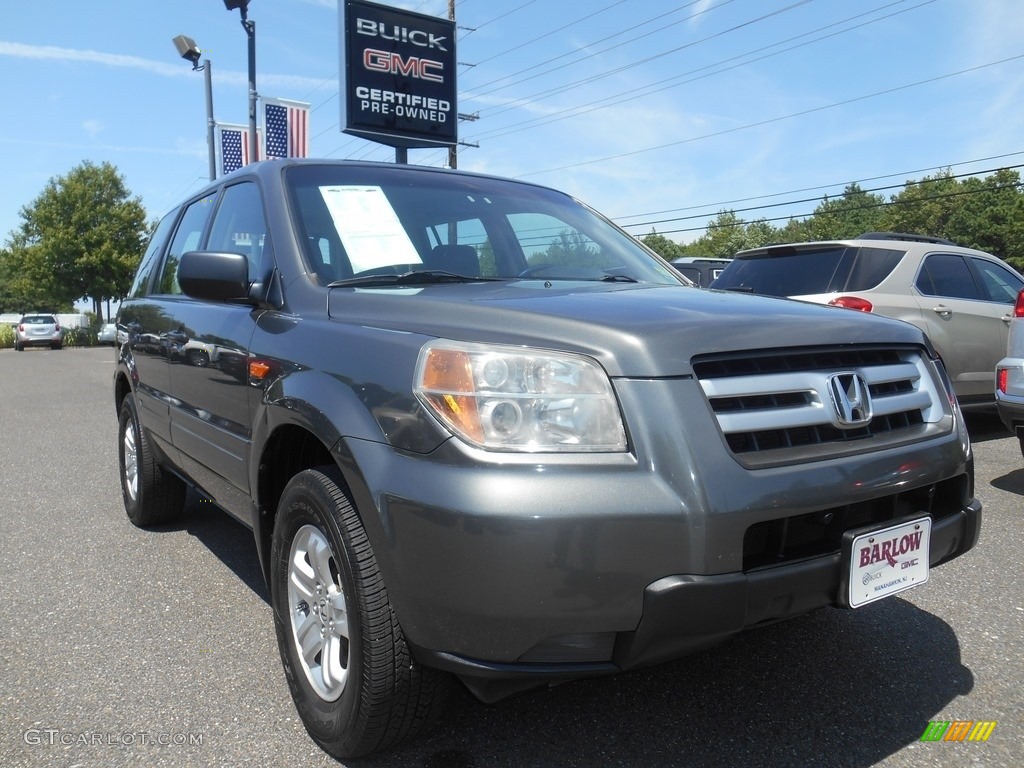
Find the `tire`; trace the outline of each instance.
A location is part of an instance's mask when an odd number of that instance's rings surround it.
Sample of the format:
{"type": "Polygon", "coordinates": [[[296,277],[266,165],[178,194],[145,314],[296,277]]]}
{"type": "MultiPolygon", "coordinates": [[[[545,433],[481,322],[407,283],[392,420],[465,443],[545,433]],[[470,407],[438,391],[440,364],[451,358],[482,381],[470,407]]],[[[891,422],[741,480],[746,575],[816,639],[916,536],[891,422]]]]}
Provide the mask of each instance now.
{"type": "Polygon", "coordinates": [[[125,509],[130,522],[139,527],[146,527],[169,521],[179,515],[184,506],[186,486],[180,478],[166,471],[155,461],[139,423],[137,409],[133,394],[128,394],[123,400],[119,415],[118,447],[120,480],[125,509]]]}
{"type": "Polygon", "coordinates": [[[207,352],[200,350],[190,350],[187,355],[187,362],[191,365],[197,367],[206,367],[210,365],[210,359],[207,352]]]}
{"type": "Polygon", "coordinates": [[[19,342],[15,342],[14,349],[19,352],[24,351],[24,345],[19,342]]]}
{"type": "Polygon", "coordinates": [[[411,655],[392,607],[372,550],[361,523],[346,493],[343,479],[335,466],[300,472],[287,485],[278,508],[272,540],[270,576],[276,634],[286,677],[296,708],[310,736],[329,754],[344,760],[391,748],[419,733],[433,721],[442,706],[450,684],[449,675],[419,665],[411,655]],[[301,652],[300,637],[306,638],[306,653],[301,652]]]}

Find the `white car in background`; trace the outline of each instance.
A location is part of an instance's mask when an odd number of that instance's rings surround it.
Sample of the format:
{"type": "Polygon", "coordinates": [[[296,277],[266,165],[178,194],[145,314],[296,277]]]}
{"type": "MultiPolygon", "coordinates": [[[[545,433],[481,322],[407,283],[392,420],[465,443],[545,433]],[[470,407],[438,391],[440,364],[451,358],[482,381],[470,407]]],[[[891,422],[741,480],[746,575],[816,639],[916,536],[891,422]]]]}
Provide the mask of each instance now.
{"type": "Polygon", "coordinates": [[[1010,326],[1006,355],[996,366],[996,385],[995,396],[999,416],[1008,429],[1020,439],[1022,454],[1024,454],[1024,290],[1020,290],[1016,301],[1010,326]]]}
{"type": "Polygon", "coordinates": [[[117,341],[117,328],[116,323],[104,323],[101,327],[97,334],[97,342],[100,344],[104,344],[115,345],[117,341]]]}

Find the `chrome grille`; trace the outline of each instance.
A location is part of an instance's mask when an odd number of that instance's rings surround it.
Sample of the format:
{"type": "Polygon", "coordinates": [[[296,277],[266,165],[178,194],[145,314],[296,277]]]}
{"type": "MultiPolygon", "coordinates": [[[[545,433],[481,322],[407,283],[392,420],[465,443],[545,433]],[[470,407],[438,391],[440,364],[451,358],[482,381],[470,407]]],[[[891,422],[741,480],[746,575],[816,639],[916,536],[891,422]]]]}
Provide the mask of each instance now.
{"type": "Polygon", "coordinates": [[[694,359],[693,368],[730,450],[740,463],[754,468],[801,461],[820,460],[856,452],[869,451],[920,440],[951,429],[951,408],[935,367],[917,348],[862,348],[850,349],[782,350],[770,353],[714,356],[694,359]],[[873,414],[869,422],[853,426],[845,422],[830,389],[830,381],[838,375],[849,379],[853,374],[866,388],[873,414]]]}

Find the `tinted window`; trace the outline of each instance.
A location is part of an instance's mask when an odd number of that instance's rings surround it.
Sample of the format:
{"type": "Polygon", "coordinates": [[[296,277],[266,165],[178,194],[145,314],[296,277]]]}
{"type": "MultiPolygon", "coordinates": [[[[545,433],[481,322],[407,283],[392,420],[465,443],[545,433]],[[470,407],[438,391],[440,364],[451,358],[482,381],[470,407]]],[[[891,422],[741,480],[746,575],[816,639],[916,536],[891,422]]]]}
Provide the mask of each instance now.
{"type": "Polygon", "coordinates": [[[141,261],[131,288],[128,294],[130,298],[136,298],[145,295],[149,291],[150,278],[157,263],[160,253],[173,224],[175,216],[173,213],[166,216],[161,220],[150,239],[147,249],[141,261]]]}
{"type": "Polygon", "coordinates": [[[1018,293],[1024,284],[1013,272],[1003,266],[981,258],[972,257],[971,261],[980,277],[989,300],[996,302],[1014,304],[1018,293]]]}
{"type": "Polygon", "coordinates": [[[874,289],[890,274],[904,255],[905,251],[881,248],[862,247],[857,249],[850,273],[845,286],[837,287],[832,290],[857,291],[862,291],[874,289]]]}
{"type": "Polygon", "coordinates": [[[256,183],[247,182],[228,187],[224,191],[213,222],[206,249],[212,251],[239,253],[246,256],[249,262],[249,276],[252,281],[258,279],[259,270],[266,234],[266,226],[260,193],[256,183]]]}
{"type": "Polygon", "coordinates": [[[925,259],[915,286],[925,295],[967,299],[981,299],[982,296],[967,264],[962,256],[950,254],[931,254],[925,259]]]}
{"type": "Polygon", "coordinates": [[[838,280],[837,273],[844,267],[846,248],[839,247],[822,250],[804,250],[788,252],[773,252],[769,255],[736,259],[727,267],[716,281],[714,287],[737,290],[748,290],[754,293],[781,297],[824,293],[829,291],[832,284],[838,280]]]}
{"type": "Polygon", "coordinates": [[[795,249],[789,252],[773,250],[768,256],[737,259],[716,278],[715,288],[749,290],[755,293],[778,296],[797,296],[849,291],[863,291],[875,288],[890,274],[903,256],[904,251],[866,247],[860,248],[830,247],[819,249],[795,249]]]}
{"type": "Polygon", "coordinates": [[[179,294],[182,292],[177,279],[177,268],[182,254],[198,248],[205,225],[211,213],[214,197],[207,197],[190,204],[184,213],[164,261],[163,269],[159,281],[159,293],[179,294]]]}
{"type": "Polygon", "coordinates": [[[693,267],[677,266],[676,268],[679,272],[697,285],[701,285],[701,273],[700,269],[693,267]]]}

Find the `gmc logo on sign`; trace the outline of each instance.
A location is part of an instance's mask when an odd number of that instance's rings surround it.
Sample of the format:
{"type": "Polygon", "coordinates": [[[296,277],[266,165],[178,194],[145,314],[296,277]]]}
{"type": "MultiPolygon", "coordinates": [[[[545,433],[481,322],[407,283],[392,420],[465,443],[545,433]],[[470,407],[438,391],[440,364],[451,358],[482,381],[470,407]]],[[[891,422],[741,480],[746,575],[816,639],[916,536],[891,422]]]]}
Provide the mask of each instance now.
{"type": "Polygon", "coordinates": [[[368,48],[363,51],[363,66],[370,71],[410,76],[417,79],[440,83],[444,82],[442,62],[418,57],[404,57],[398,53],[368,48]]]}

